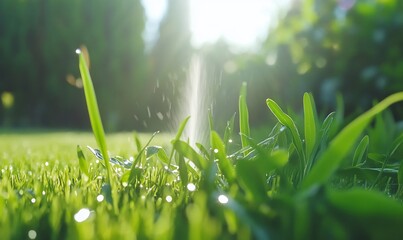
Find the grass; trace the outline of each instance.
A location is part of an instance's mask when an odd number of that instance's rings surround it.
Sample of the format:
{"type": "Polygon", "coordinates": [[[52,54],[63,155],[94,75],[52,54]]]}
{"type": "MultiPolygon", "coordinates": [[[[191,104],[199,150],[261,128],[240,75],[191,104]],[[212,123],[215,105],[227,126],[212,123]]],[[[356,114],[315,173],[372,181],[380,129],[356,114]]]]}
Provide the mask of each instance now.
{"type": "MultiPolygon", "coordinates": [[[[0,233],[3,239],[188,239],[400,239],[403,234],[403,169],[402,130],[387,110],[390,105],[403,99],[403,92],[392,95],[349,123],[344,123],[339,109],[323,118],[317,113],[313,97],[307,92],[303,97],[303,117],[288,114],[272,99],[267,100],[268,109],[278,120],[263,141],[257,143],[250,134],[246,96],[246,85],[242,86],[239,102],[239,138],[234,131],[234,117],[228,121],[224,134],[217,132],[210,117],[210,144],[193,147],[181,136],[189,118],[183,121],[174,137],[161,134],[148,135],[124,134],[104,136],[96,104],[95,91],[85,90],[94,137],[81,133],[5,134],[1,136],[0,177],[0,233]],[[238,147],[234,142],[242,142],[238,147]]],[[[84,55],[80,55],[80,67],[85,88],[92,85],[84,55]]]]}

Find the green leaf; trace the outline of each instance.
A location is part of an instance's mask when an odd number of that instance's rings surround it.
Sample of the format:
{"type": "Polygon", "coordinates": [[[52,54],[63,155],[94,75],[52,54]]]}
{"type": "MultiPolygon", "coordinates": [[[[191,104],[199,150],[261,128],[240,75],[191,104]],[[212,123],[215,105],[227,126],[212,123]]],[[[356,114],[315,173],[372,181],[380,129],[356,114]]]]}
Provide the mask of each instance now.
{"type": "Polygon", "coordinates": [[[249,120],[249,114],[247,105],[246,101],[247,89],[247,83],[243,82],[240,93],[239,100],[239,122],[242,146],[243,148],[248,147],[248,143],[247,139],[250,135],[249,120]]]}
{"type": "Polygon", "coordinates": [[[280,123],[287,127],[290,131],[292,136],[293,142],[296,148],[299,157],[300,157],[301,161],[305,163],[305,157],[303,149],[302,141],[300,137],[300,135],[296,126],[294,122],[290,116],[283,112],[283,111],[277,104],[277,103],[270,99],[267,99],[266,102],[268,106],[272,113],[273,113],[280,123]]]}
{"type": "Polygon", "coordinates": [[[79,67],[83,84],[84,91],[88,110],[90,120],[94,136],[104,158],[104,162],[107,170],[107,180],[110,184],[111,172],[111,166],[110,166],[104,129],[102,123],[97,102],[96,96],[91,77],[87,66],[87,62],[85,58],[89,59],[87,49],[83,46],[81,49],[81,54],[79,54],[79,67]]]}
{"type": "Polygon", "coordinates": [[[352,166],[356,166],[364,161],[365,161],[364,156],[368,149],[369,142],[369,138],[366,134],[360,142],[355,151],[353,158],[352,166]]]}
{"type": "Polygon", "coordinates": [[[80,170],[87,176],[89,177],[89,165],[86,159],[80,146],[78,144],[77,146],[77,154],[79,161],[80,170]]]}
{"type": "Polygon", "coordinates": [[[313,153],[315,149],[317,140],[317,121],[315,105],[312,95],[308,93],[305,93],[303,97],[304,117],[305,142],[306,152],[306,158],[310,161],[313,153]]]}
{"type": "Polygon", "coordinates": [[[225,146],[223,142],[219,136],[215,131],[211,131],[211,145],[214,150],[214,153],[215,159],[218,159],[218,165],[220,170],[224,176],[227,180],[230,183],[234,181],[236,176],[235,174],[235,170],[232,164],[228,158],[226,153],[225,146]]]}
{"type": "Polygon", "coordinates": [[[302,188],[307,189],[318,184],[323,184],[328,181],[333,174],[339,167],[344,159],[354,146],[359,137],[373,118],[375,116],[387,108],[392,104],[403,100],[403,92],[402,92],[391,95],[357,118],[345,127],[332,141],[327,148],[319,158],[309,174],[306,177],[302,183],[302,188]]]}

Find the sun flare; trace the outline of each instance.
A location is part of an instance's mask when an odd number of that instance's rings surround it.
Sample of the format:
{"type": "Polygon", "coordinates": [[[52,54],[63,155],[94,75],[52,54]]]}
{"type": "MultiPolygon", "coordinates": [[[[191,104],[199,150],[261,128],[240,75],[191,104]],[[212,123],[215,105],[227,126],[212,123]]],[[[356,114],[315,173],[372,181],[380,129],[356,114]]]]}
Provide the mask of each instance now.
{"type": "Polygon", "coordinates": [[[193,38],[193,44],[197,46],[207,42],[214,42],[221,38],[232,45],[243,47],[250,47],[260,40],[265,37],[269,28],[270,24],[274,24],[277,12],[280,4],[275,1],[265,0],[192,0],[190,5],[191,27],[193,38]]]}

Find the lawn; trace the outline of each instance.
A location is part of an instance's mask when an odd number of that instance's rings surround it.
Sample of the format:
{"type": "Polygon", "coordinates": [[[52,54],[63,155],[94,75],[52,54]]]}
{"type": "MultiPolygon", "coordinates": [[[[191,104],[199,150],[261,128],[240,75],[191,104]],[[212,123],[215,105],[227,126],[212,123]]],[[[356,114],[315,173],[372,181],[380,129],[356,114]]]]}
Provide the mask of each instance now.
{"type": "Polygon", "coordinates": [[[210,143],[192,145],[182,135],[189,117],[184,119],[175,135],[157,133],[147,134],[122,133],[105,136],[90,75],[83,55],[80,55],[80,67],[93,133],[3,133],[0,137],[0,235],[4,239],[241,239],[400,239],[403,234],[403,152],[401,146],[403,142],[403,128],[388,110],[389,106],[403,100],[403,92],[391,95],[349,122],[344,119],[341,105],[333,112],[319,115],[312,94],[305,92],[301,104],[304,110],[300,115],[288,114],[272,98],[266,101],[268,109],[278,121],[266,130],[266,138],[258,143],[251,135],[248,106],[246,100],[246,83],[242,86],[239,98],[238,127],[234,117],[228,121],[225,129],[218,133],[210,116],[208,132],[210,143]]]}

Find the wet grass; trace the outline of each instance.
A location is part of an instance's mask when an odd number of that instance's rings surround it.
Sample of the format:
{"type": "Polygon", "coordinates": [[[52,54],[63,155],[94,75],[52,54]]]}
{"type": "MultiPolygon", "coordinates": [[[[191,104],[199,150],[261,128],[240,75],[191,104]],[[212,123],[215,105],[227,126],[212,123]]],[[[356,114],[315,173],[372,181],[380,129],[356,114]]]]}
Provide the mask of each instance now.
{"type": "MultiPolygon", "coordinates": [[[[313,95],[305,93],[302,100],[303,112],[299,115],[288,114],[272,99],[267,99],[268,110],[279,120],[266,130],[266,138],[258,143],[251,135],[246,97],[247,87],[242,85],[239,102],[239,135],[234,130],[235,117],[229,120],[224,132],[217,132],[210,116],[209,144],[192,146],[181,136],[189,118],[184,119],[175,136],[156,134],[140,135],[127,133],[105,136],[96,105],[95,91],[85,91],[94,134],[76,133],[3,134],[0,137],[0,236],[4,239],[244,239],[401,239],[403,218],[403,128],[387,110],[390,105],[403,100],[403,93],[397,93],[388,97],[350,122],[344,122],[341,107],[323,117],[317,113],[313,95]]],[[[91,81],[84,57],[80,54],[80,66],[84,83],[91,81]]]]}

